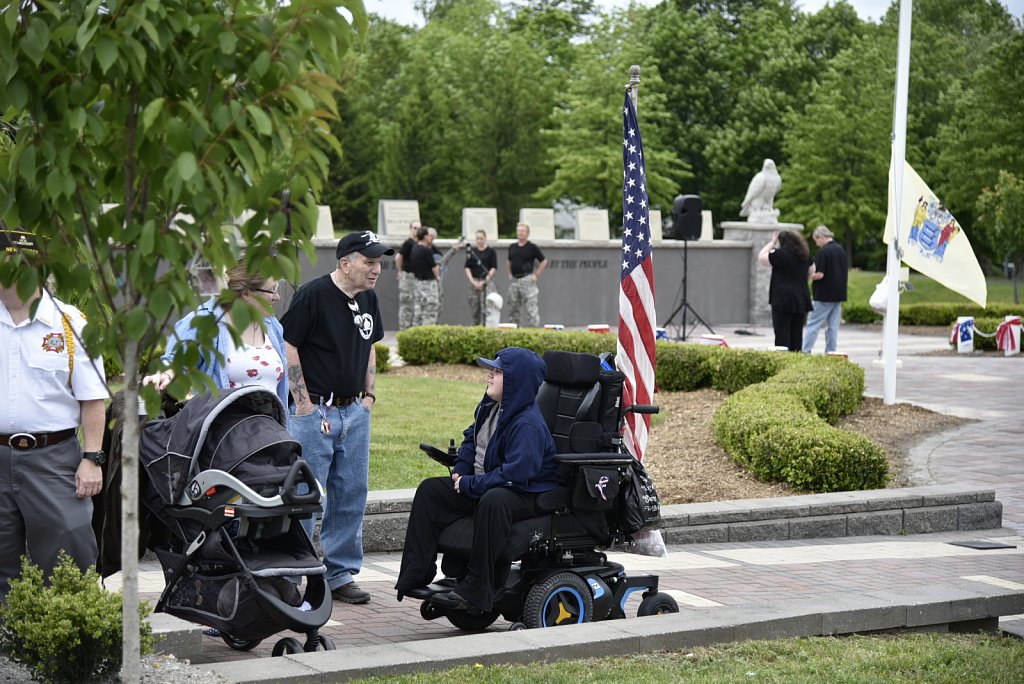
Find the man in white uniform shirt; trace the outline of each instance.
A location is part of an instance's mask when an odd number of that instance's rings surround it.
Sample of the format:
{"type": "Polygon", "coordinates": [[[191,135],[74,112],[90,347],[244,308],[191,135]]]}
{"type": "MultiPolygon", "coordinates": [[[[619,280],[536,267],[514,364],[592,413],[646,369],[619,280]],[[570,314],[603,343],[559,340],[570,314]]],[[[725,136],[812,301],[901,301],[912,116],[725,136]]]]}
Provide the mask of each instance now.
{"type": "MultiPolygon", "coordinates": [[[[14,286],[0,284],[0,601],[6,600],[10,580],[21,576],[20,557],[26,554],[48,577],[57,563],[60,550],[67,552],[83,570],[96,562],[97,546],[91,523],[93,508],[91,498],[102,489],[104,406],[107,396],[102,359],[90,359],[80,343],[80,335],[86,321],[79,310],[38,289],[23,301],[14,286]],[[84,451],[75,434],[81,425],[84,451]]],[[[17,268],[33,268],[31,261],[37,250],[34,235],[20,231],[0,230],[0,259],[23,259],[17,268]]]]}

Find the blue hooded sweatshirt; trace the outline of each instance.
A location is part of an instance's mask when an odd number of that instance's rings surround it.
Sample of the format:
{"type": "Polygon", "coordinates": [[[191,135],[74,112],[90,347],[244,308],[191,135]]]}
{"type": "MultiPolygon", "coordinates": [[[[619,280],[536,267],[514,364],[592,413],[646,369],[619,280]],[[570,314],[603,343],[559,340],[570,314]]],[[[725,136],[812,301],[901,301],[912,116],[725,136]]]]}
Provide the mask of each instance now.
{"type": "Polygon", "coordinates": [[[551,490],[563,484],[553,459],[556,452],[554,441],[535,401],[537,393],[546,373],[545,362],[533,351],[514,347],[500,350],[496,355],[501,362],[503,373],[502,400],[499,404],[486,395],[476,409],[474,423],[466,429],[454,471],[462,476],[459,487],[461,492],[477,500],[492,487],[510,487],[523,492],[541,492],[551,490]],[[476,432],[493,410],[499,410],[498,421],[485,453],[482,475],[474,475],[476,432]]]}

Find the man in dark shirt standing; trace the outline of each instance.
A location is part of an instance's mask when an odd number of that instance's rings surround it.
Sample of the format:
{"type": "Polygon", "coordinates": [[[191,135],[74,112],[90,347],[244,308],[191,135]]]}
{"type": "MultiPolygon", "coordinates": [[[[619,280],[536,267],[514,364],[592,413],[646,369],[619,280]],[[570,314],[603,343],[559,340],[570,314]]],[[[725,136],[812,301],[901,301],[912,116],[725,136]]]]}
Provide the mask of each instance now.
{"type": "Polygon", "coordinates": [[[488,246],[486,232],[482,230],[477,230],[475,238],[475,247],[471,246],[467,249],[467,256],[465,264],[465,271],[470,287],[468,300],[470,305],[471,319],[474,325],[486,326],[486,296],[496,290],[493,280],[497,270],[497,257],[495,251],[488,246]]]}
{"type": "MultiPolygon", "coordinates": [[[[329,585],[334,599],[350,603],[367,603],[371,596],[354,582],[362,563],[362,525],[368,488],[370,412],[376,401],[375,387],[376,369],[374,344],[383,338],[383,325],[375,285],[381,271],[381,257],[395,254],[371,231],[347,233],[338,243],[336,269],[301,286],[282,318],[290,389],[294,404],[289,429],[302,446],[302,455],[326,491],[320,536],[329,585]]],[[[313,520],[302,523],[312,539],[313,520]]]]}
{"type": "Polygon", "coordinates": [[[520,327],[536,328],[540,326],[539,308],[538,304],[539,292],[537,283],[548,262],[539,248],[528,240],[530,231],[529,226],[524,223],[518,223],[516,229],[518,242],[509,246],[507,267],[510,279],[509,298],[511,304],[510,319],[520,327]]]}
{"type": "Polygon", "coordinates": [[[844,249],[834,239],[832,231],[822,224],[813,231],[812,237],[820,249],[815,259],[814,272],[812,276],[813,310],[809,315],[804,334],[802,349],[803,353],[811,353],[822,324],[827,322],[825,335],[826,345],[826,353],[837,351],[838,330],[841,321],[842,303],[847,300],[848,260],[844,249]]]}
{"type": "Polygon", "coordinates": [[[417,241],[416,235],[421,225],[420,221],[414,219],[409,226],[409,236],[402,245],[395,259],[399,296],[398,325],[399,330],[404,330],[412,325],[413,311],[415,296],[414,292],[415,282],[412,270],[411,258],[412,250],[417,241]]]}
{"type": "Polygon", "coordinates": [[[437,234],[431,227],[421,226],[417,233],[417,241],[412,250],[410,262],[414,278],[414,297],[412,326],[436,325],[440,310],[440,292],[439,287],[440,269],[433,244],[437,234]]]}

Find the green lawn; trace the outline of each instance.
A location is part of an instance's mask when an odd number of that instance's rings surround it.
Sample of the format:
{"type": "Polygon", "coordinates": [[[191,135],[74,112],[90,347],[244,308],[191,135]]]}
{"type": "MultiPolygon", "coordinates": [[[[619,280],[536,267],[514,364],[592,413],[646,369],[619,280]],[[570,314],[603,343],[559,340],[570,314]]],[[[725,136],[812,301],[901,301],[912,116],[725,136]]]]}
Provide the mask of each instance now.
{"type": "MultiPolygon", "coordinates": [[[[902,293],[900,297],[901,304],[939,303],[968,303],[967,299],[920,273],[911,270],[910,282],[915,290],[902,293]]],[[[884,273],[856,270],[850,270],[848,288],[848,301],[866,304],[876,285],[882,280],[884,273]]],[[[1014,304],[1012,280],[1001,277],[987,277],[988,294],[987,301],[990,304],[1014,304]]]]}
{"type": "Polygon", "coordinates": [[[486,386],[485,376],[481,373],[481,382],[473,383],[439,379],[400,377],[386,374],[378,375],[377,387],[378,402],[374,409],[371,429],[370,490],[416,487],[423,478],[447,474],[447,470],[426,456],[417,446],[424,442],[445,449],[452,437],[461,444],[463,431],[472,421],[475,407],[482,397],[486,386]]]}
{"type": "Polygon", "coordinates": [[[513,666],[468,666],[413,675],[378,677],[358,681],[363,683],[444,684],[517,684],[524,682],[575,684],[594,682],[648,684],[742,682],[800,684],[885,682],[889,684],[1007,684],[1024,682],[1024,644],[1019,639],[981,635],[923,634],[896,636],[796,639],[775,641],[755,641],[666,653],[513,666]]]}

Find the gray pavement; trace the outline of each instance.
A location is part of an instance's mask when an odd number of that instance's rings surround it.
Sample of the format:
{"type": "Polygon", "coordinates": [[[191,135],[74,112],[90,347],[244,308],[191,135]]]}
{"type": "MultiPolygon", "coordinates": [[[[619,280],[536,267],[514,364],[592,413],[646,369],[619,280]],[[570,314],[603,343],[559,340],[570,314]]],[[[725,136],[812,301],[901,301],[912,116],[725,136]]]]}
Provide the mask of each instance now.
{"type": "MultiPolygon", "coordinates": [[[[929,437],[915,449],[911,459],[917,484],[954,484],[994,490],[1003,507],[1004,529],[888,537],[866,537],[743,543],[670,545],[667,559],[620,554],[617,558],[631,574],[658,573],[662,587],[678,600],[682,614],[661,619],[634,619],[554,630],[560,635],[524,636],[520,633],[499,634],[510,625],[499,619],[486,635],[464,636],[443,619],[430,622],[420,619],[417,601],[396,602],[392,588],[400,559],[397,553],[369,554],[359,581],[372,595],[372,602],[361,607],[337,603],[331,620],[322,631],[334,640],[340,651],[333,654],[306,654],[259,662],[252,659],[268,657],[273,639],[248,652],[233,651],[218,639],[205,637],[195,660],[235,681],[335,681],[372,672],[387,673],[451,666],[471,652],[471,662],[527,662],[530,658],[599,655],[611,642],[620,643],[623,631],[642,637],[629,643],[636,653],[657,642],[662,648],[680,648],[716,640],[842,632],[821,627],[821,616],[861,629],[924,626],[922,614],[938,616],[929,625],[973,615],[981,626],[992,626],[992,615],[1002,615],[1001,628],[1024,634],[1024,566],[1024,441],[1019,390],[1024,379],[1024,358],[941,354],[950,348],[945,337],[902,334],[898,345],[902,367],[897,376],[896,400],[976,420],[958,429],[929,437]],[[1011,548],[983,551],[949,543],[991,539],[1011,548]],[[542,641],[552,646],[546,656],[538,655],[542,641]]],[[[882,396],[882,370],[873,365],[881,346],[881,327],[843,326],[839,349],[866,370],[866,394],[882,396]]],[[[715,328],[734,347],[769,348],[772,342],[770,329],[720,325],[715,328]]],[[[143,568],[142,591],[154,599],[162,584],[158,567],[143,568]]],[[[626,616],[635,615],[637,599],[631,599],[626,616]]]]}

